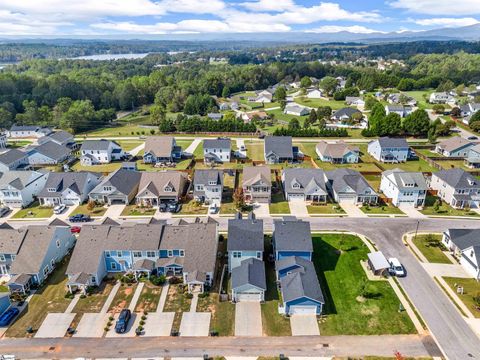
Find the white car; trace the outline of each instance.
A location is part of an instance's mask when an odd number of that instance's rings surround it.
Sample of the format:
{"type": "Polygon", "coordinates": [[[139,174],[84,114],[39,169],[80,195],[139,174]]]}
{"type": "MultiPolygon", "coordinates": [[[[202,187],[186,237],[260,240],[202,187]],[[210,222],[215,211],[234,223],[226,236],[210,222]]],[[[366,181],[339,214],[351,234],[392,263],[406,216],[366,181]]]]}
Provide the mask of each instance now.
{"type": "Polygon", "coordinates": [[[212,204],[211,206],[210,204],[209,210],[209,214],[216,214],[218,212],[219,208],[216,204],[212,204]]]}
{"type": "Polygon", "coordinates": [[[390,258],[389,257],[388,262],[390,265],[389,273],[394,276],[401,277],[407,276],[405,270],[403,266],[397,258],[390,258]]]}
{"type": "Polygon", "coordinates": [[[10,208],[5,206],[1,206],[0,209],[0,217],[2,217],[6,215],[10,210],[10,208]]]}
{"type": "Polygon", "coordinates": [[[53,210],[54,212],[54,214],[60,214],[65,210],[66,206],[63,204],[55,206],[53,210]]]}

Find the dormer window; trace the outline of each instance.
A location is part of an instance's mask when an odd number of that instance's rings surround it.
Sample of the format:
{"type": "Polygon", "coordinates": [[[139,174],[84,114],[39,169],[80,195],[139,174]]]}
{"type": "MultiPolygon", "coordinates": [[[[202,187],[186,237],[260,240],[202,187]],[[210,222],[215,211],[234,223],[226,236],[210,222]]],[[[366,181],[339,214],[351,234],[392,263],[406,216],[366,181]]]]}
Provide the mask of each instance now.
{"type": "Polygon", "coordinates": [[[49,192],[53,192],[51,193],[56,192],[56,188],[48,188],[47,191],[49,192]]]}
{"type": "Polygon", "coordinates": [[[209,185],[216,185],[216,181],[209,181],[209,185]]]}
{"type": "Polygon", "coordinates": [[[165,192],[172,192],[173,191],[172,187],[168,186],[167,185],[164,189],[165,192]]]}
{"type": "Polygon", "coordinates": [[[475,181],[473,179],[469,179],[467,180],[470,186],[471,186],[475,185],[475,181]]]}
{"type": "Polygon", "coordinates": [[[110,186],[104,186],[104,191],[112,191],[112,187],[110,186]]]}
{"type": "Polygon", "coordinates": [[[300,188],[300,184],[296,183],[293,183],[292,186],[293,189],[299,189],[300,188]]]}

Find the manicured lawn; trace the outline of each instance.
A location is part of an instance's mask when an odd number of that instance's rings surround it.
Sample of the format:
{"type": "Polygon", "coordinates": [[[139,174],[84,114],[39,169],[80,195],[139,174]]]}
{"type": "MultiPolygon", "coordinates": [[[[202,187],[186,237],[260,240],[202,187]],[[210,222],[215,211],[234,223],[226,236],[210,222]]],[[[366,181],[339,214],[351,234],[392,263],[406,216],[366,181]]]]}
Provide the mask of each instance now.
{"type": "Polygon", "coordinates": [[[184,150],[194,141],[192,140],[187,140],[175,138],[177,146],[179,146],[184,150]]]}
{"type": "Polygon", "coordinates": [[[427,149],[414,149],[415,153],[420,154],[422,154],[428,157],[437,157],[441,156],[440,154],[436,153],[431,150],[427,149]]]}
{"type": "Polygon", "coordinates": [[[95,313],[100,311],[112,289],[115,284],[115,280],[106,280],[98,287],[94,288],[93,292],[89,295],[84,298],[79,300],[74,308],[73,313],[95,313]]]}
{"type": "Polygon", "coordinates": [[[106,164],[102,164],[89,166],[85,166],[81,165],[80,161],[77,162],[70,168],[74,171],[88,171],[102,173],[109,173],[113,172],[117,170],[121,167],[121,162],[114,162],[106,164]]]}
{"type": "Polygon", "coordinates": [[[182,208],[179,214],[188,215],[203,215],[207,213],[208,209],[209,208],[205,207],[200,203],[192,199],[187,202],[182,204],[182,208]]]}
{"type": "Polygon", "coordinates": [[[369,184],[374,190],[378,192],[379,190],[381,179],[381,175],[364,175],[365,178],[369,184]]]}
{"type": "Polygon", "coordinates": [[[413,98],[417,101],[417,105],[420,109],[424,109],[431,108],[433,104],[428,104],[426,101],[429,97],[433,90],[429,90],[431,91],[405,91],[404,94],[413,98]]]}
{"type": "Polygon", "coordinates": [[[306,97],[295,97],[295,102],[299,104],[317,109],[319,107],[328,106],[332,108],[333,110],[337,110],[342,108],[347,107],[347,106],[344,101],[340,101],[321,99],[310,99],[306,97]]]}
{"type": "Polygon", "coordinates": [[[413,242],[419,250],[426,258],[429,262],[434,263],[439,263],[452,264],[448,257],[441,251],[445,248],[441,242],[442,237],[441,235],[425,234],[421,234],[414,237],[413,242]]]}
{"type": "Polygon", "coordinates": [[[377,205],[364,205],[360,208],[364,213],[369,214],[384,214],[388,215],[393,214],[400,215],[404,215],[404,214],[399,208],[392,205],[381,202],[377,205]]]}
{"type": "Polygon", "coordinates": [[[464,160],[444,160],[438,161],[439,160],[435,161],[444,169],[449,170],[447,169],[460,168],[467,171],[470,170],[464,163],[464,160]]]}
{"type": "Polygon", "coordinates": [[[91,210],[88,209],[88,204],[84,204],[76,207],[70,215],[71,216],[77,214],[82,214],[89,215],[93,217],[100,217],[104,215],[107,210],[107,207],[101,206],[96,206],[91,210]]]}
{"type": "Polygon", "coordinates": [[[15,214],[12,218],[18,219],[33,218],[48,218],[52,216],[53,214],[53,207],[44,207],[40,206],[38,202],[34,202],[33,204],[26,208],[22,209],[15,214]]]}
{"type": "Polygon", "coordinates": [[[201,160],[202,162],[204,157],[203,150],[203,141],[198,144],[193,153],[193,155],[196,160],[201,160]]]}
{"type": "Polygon", "coordinates": [[[162,289],[162,287],[153,285],[147,279],[143,288],[138,301],[135,308],[135,312],[141,312],[146,311],[151,312],[156,311],[160,297],[162,289]]]}
{"type": "Polygon", "coordinates": [[[462,301],[469,309],[476,318],[480,318],[480,304],[476,304],[473,296],[480,296],[480,282],[479,282],[472,278],[460,278],[442,277],[462,301]],[[463,294],[456,293],[459,286],[463,287],[463,294]]]}
{"type": "Polygon", "coordinates": [[[460,209],[455,209],[446,203],[442,201],[437,211],[436,212],[434,206],[435,202],[438,198],[434,196],[427,195],[424,208],[421,212],[426,215],[452,216],[471,216],[475,217],[480,216],[479,214],[473,211],[469,211],[460,209]]]}
{"type": "Polygon", "coordinates": [[[156,213],[157,209],[155,208],[140,207],[136,205],[126,205],[121,214],[121,216],[152,216],[156,213]]]}
{"type": "Polygon", "coordinates": [[[129,285],[125,283],[120,286],[120,287],[113,300],[108,311],[112,313],[119,313],[123,309],[128,307],[133,297],[135,290],[137,286],[137,282],[129,285]]]}
{"type": "Polygon", "coordinates": [[[33,142],[26,140],[8,140],[7,143],[8,148],[17,148],[26,146],[31,144],[33,142]]]}
{"type": "Polygon", "coordinates": [[[147,129],[134,124],[130,125],[122,125],[115,127],[106,128],[100,129],[83,134],[80,134],[76,136],[97,137],[118,137],[116,136],[137,138],[140,136],[150,136],[150,129],[147,129]]]}
{"type": "Polygon", "coordinates": [[[69,259],[65,259],[62,263],[58,264],[56,269],[51,273],[46,282],[33,296],[25,311],[20,314],[18,318],[10,327],[6,333],[6,337],[23,337],[27,336],[26,331],[27,327],[32,327],[36,333],[48,313],[55,313],[64,312],[71,300],[64,297],[66,293],[66,287],[67,278],[65,273],[69,259]]]}
{"type": "Polygon", "coordinates": [[[128,152],[129,151],[130,151],[144,143],[143,141],[132,141],[124,140],[120,140],[116,142],[119,143],[123,150],[128,152]]]}
{"type": "Polygon", "coordinates": [[[263,142],[256,142],[246,141],[245,143],[247,150],[247,157],[252,160],[255,161],[264,161],[264,146],[263,142]]]}
{"type": "Polygon", "coordinates": [[[288,202],[285,199],[283,192],[279,191],[278,193],[274,194],[272,194],[271,198],[271,202],[269,206],[270,212],[272,214],[290,214],[290,210],[288,202]]]}
{"type": "Polygon", "coordinates": [[[191,299],[186,298],[186,291],[184,292],[184,284],[178,284],[176,285],[170,285],[165,305],[163,311],[166,312],[175,312],[175,316],[174,321],[172,326],[172,330],[179,330],[181,321],[182,313],[190,310],[191,299]]]}
{"type": "Polygon", "coordinates": [[[429,165],[425,160],[421,159],[417,160],[416,160],[399,163],[395,164],[389,163],[380,163],[379,165],[385,169],[386,170],[388,170],[398,168],[405,171],[426,172],[433,172],[437,171],[437,169],[429,165]]]}
{"type": "Polygon", "coordinates": [[[199,297],[197,307],[197,312],[211,312],[212,315],[210,325],[210,330],[218,332],[219,336],[234,336],[235,310],[235,304],[233,304],[229,301],[219,302],[219,293],[209,293],[209,295],[205,297],[199,297]]]}
{"type": "Polygon", "coordinates": [[[327,204],[323,204],[307,205],[307,209],[309,214],[345,214],[345,211],[338,204],[326,203],[327,204]]]}
{"type": "Polygon", "coordinates": [[[315,234],[313,238],[314,253],[313,260],[326,302],[323,313],[327,317],[320,321],[320,334],[325,335],[368,335],[391,334],[408,334],[415,333],[415,327],[406,312],[398,312],[400,302],[387,281],[369,281],[360,263],[361,260],[366,260],[369,249],[357,236],[344,234],[315,234]]]}

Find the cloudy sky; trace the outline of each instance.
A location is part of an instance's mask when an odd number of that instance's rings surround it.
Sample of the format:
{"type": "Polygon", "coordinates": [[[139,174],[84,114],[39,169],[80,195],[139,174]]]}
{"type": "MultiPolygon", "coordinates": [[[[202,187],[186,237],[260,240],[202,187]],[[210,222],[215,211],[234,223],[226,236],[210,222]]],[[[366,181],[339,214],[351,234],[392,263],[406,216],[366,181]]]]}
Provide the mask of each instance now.
{"type": "Polygon", "coordinates": [[[80,35],[116,35],[127,34],[134,36],[147,34],[218,33],[275,32],[301,31],[312,32],[335,32],[345,30],[356,33],[383,32],[412,30],[416,31],[444,27],[456,27],[480,23],[480,0],[333,0],[329,1],[307,0],[79,0],[0,0],[0,35],[40,35],[57,36],[80,35]]]}

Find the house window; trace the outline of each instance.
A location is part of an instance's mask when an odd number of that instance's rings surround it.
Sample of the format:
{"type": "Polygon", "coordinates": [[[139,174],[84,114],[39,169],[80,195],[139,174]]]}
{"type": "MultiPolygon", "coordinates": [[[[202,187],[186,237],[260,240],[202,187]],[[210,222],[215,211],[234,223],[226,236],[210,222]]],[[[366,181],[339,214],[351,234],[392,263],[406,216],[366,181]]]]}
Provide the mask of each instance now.
{"type": "Polygon", "coordinates": [[[233,254],[233,258],[240,258],[242,255],[243,254],[239,251],[234,251],[233,254]]]}
{"type": "Polygon", "coordinates": [[[206,282],[210,282],[211,279],[210,274],[206,274],[206,278],[205,276],[206,280],[206,282]]]}
{"type": "Polygon", "coordinates": [[[156,257],[156,252],[154,251],[147,251],[147,257],[156,257]]]}
{"type": "Polygon", "coordinates": [[[117,268],[117,264],[113,262],[111,264],[111,268],[112,270],[116,270],[117,268]]]}
{"type": "Polygon", "coordinates": [[[173,257],[173,250],[168,250],[168,257],[173,257]]]}
{"type": "Polygon", "coordinates": [[[171,192],[174,190],[172,188],[167,186],[167,187],[164,188],[164,191],[167,192],[171,192]]]}
{"type": "Polygon", "coordinates": [[[292,185],[292,188],[295,189],[299,189],[300,187],[301,186],[297,183],[296,183],[292,185]]]}
{"type": "Polygon", "coordinates": [[[16,255],[11,255],[11,260],[14,261],[16,257],[16,255]]]}
{"type": "Polygon", "coordinates": [[[57,248],[61,247],[60,246],[60,242],[57,238],[56,243],[57,248]]]}
{"type": "Polygon", "coordinates": [[[179,255],[180,257],[184,257],[185,255],[185,254],[184,250],[179,250],[179,255]]]}
{"type": "Polygon", "coordinates": [[[48,188],[47,191],[50,192],[56,192],[56,188],[48,188]]]}
{"type": "Polygon", "coordinates": [[[109,251],[105,251],[105,255],[107,258],[111,258],[109,257],[111,256],[109,251]]]}
{"type": "Polygon", "coordinates": [[[112,187],[110,186],[105,186],[104,189],[104,191],[111,191],[112,189],[112,187]]]}
{"type": "Polygon", "coordinates": [[[133,257],[141,257],[142,255],[141,251],[134,251],[133,253],[133,257]]]}
{"type": "Polygon", "coordinates": [[[0,261],[5,261],[5,257],[4,254],[0,254],[0,261]]]}
{"type": "Polygon", "coordinates": [[[45,277],[48,273],[49,269],[48,265],[43,269],[43,273],[45,277]]]}
{"type": "Polygon", "coordinates": [[[96,277],[94,276],[91,277],[91,282],[94,283],[96,283],[96,277]]]}
{"type": "Polygon", "coordinates": [[[209,181],[209,185],[216,185],[216,181],[209,181]]]}
{"type": "Polygon", "coordinates": [[[258,258],[256,259],[261,259],[262,257],[262,253],[261,252],[257,252],[256,257],[258,258]]]}
{"type": "Polygon", "coordinates": [[[117,251],[117,257],[122,257],[122,252],[121,251],[117,251]]]}
{"type": "Polygon", "coordinates": [[[52,258],[50,263],[52,268],[54,267],[55,263],[54,258],[53,260],[52,258]]]}

